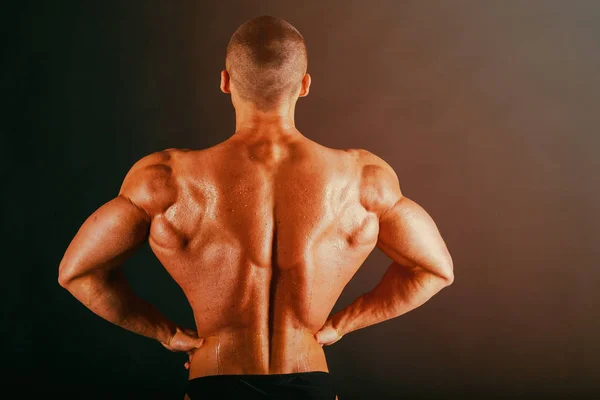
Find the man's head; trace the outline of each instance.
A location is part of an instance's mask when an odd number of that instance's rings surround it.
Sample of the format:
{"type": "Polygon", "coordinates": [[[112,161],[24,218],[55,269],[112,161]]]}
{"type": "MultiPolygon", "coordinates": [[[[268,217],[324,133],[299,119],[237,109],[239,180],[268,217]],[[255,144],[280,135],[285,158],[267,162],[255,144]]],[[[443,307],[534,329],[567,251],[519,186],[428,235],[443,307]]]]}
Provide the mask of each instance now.
{"type": "Polygon", "coordinates": [[[296,101],[298,97],[307,96],[310,83],[310,77],[307,73],[307,51],[303,36],[290,23],[272,16],[260,16],[244,23],[235,31],[229,42],[226,52],[226,70],[221,71],[221,91],[237,96],[241,101],[254,104],[260,111],[268,111],[276,108],[280,105],[296,101]]]}

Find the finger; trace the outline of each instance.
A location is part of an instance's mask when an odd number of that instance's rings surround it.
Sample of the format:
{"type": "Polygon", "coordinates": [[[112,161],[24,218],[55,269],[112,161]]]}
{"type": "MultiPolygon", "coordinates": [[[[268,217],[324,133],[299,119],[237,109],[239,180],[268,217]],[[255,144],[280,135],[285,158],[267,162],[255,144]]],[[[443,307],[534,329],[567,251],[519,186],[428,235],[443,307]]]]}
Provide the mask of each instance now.
{"type": "Polygon", "coordinates": [[[190,363],[188,362],[187,361],[184,365],[185,369],[189,369],[190,363]]]}

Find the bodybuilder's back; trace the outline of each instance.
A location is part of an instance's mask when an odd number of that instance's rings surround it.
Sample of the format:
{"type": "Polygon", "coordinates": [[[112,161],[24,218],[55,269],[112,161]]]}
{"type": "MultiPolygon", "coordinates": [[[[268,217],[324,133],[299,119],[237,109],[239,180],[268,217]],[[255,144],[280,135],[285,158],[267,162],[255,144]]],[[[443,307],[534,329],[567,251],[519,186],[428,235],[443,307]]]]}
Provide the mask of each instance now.
{"type": "Polygon", "coordinates": [[[257,137],[234,137],[211,148],[198,151],[170,149],[154,154],[139,162],[147,177],[144,191],[156,198],[149,240],[152,250],[184,292],[192,307],[199,336],[205,338],[205,343],[194,355],[190,368],[190,377],[217,374],[255,374],[300,372],[317,370],[328,371],[324,352],[313,336],[324,324],[343,289],[377,243],[378,221],[376,213],[369,209],[370,183],[378,166],[365,162],[375,157],[362,150],[335,150],[320,145],[300,135],[274,139],[257,137]]]}

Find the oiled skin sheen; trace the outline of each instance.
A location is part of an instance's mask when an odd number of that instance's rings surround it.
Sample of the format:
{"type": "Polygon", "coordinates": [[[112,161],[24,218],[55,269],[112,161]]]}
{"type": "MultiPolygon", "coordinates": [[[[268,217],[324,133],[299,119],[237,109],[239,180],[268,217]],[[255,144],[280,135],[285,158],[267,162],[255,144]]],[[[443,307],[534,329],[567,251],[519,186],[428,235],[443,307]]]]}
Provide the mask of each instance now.
{"type": "Polygon", "coordinates": [[[367,177],[380,167],[366,162],[370,157],[362,150],[335,150],[320,145],[301,135],[283,135],[276,139],[234,137],[211,148],[197,151],[171,149],[151,155],[141,162],[139,176],[149,182],[138,196],[148,196],[160,204],[153,212],[149,243],[156,256],[183,290],[192,307],[199,337],[205,338],[204,345],[195,352],[189,368],[189,378],[219,374],[270,374],[328,370],[325,353],[313,336],[324,324],[341,292],[378,242],[378,214],[364,203],[367,177]]]}

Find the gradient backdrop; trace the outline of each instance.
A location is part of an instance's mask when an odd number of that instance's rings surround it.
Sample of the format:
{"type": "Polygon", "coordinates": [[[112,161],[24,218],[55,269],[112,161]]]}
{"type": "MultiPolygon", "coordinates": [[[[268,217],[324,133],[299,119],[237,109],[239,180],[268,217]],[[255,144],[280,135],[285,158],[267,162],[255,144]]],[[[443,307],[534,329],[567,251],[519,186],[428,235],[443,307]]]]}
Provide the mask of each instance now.
{"type": "MultiPolygon", "coordinates": [[[[113,326],[86,309],[57,283],[58,265],[69,242],[88,215],[116,195],[127,170],[143,155],[169,147],[206,148],[226,139],[234,132],[234,113],[229,96],[219,91],[219,74],[224,65],[225,46],[234,30],[246,20],[266,13],[288,20],[302,32],[308,44],[312,91],[297,104],[296,126],[309,138],[334,148],[365,148],[381,156],[397,170],[404,193],[424,207],[435,220],[454,258],[456,282],[418,309],[396,319],[348,335],[325,351],[341,400],[361,399],[538,398],[593,398],[600,395],[600,289],[599,250],[600,3],[594,1],[239,1],[61,2],[20,3],[2,11],[3,54],[0,81],[2,92],[3,272],[3,377],[25,395],[33,390],[83,390],[88,398],[182,398],[187,377],[186,355],[169,353],[158,343],[113,326]]],[[[193,327],[192,312],[183,294],[146,246],[123,266],[136,291],[179,324],[193,327]]],[[[376,249],[345,290],[335,311],[376,285],[390,261],[376,249]]]]}

